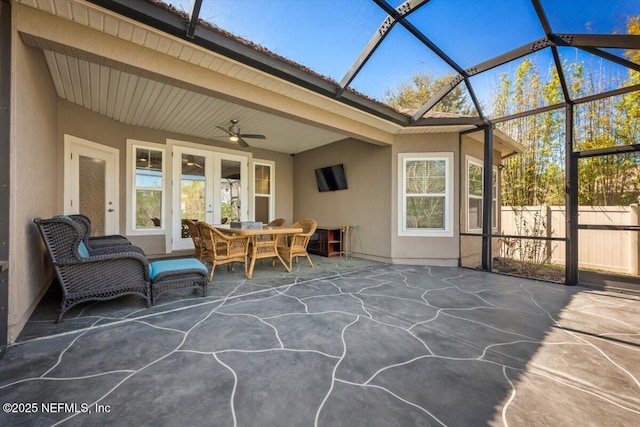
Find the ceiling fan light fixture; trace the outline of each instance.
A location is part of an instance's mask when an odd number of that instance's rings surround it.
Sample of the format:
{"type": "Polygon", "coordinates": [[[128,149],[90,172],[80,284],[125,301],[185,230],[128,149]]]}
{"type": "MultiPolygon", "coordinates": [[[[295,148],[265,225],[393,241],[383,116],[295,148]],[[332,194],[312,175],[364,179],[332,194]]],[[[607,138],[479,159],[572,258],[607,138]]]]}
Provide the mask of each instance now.
{"type": "Polygon", "coordinates": [[[238,125],[238,119],[230,119],[231,125],[227,128],[220,126],[215,127],[219,129],[226,133],[229,137],[229,142],[235,144],[239,145],[241,147],[246,148],[250,146],[245,140],[245,138],[266,139],[265,135],[253,134],[242,134],[238,125]]]}
{"type": "Polygon", "coordinates": [[[192,155],[188,155],[186,165],[189,166],[194,166],[194,157],[192,155]]]}

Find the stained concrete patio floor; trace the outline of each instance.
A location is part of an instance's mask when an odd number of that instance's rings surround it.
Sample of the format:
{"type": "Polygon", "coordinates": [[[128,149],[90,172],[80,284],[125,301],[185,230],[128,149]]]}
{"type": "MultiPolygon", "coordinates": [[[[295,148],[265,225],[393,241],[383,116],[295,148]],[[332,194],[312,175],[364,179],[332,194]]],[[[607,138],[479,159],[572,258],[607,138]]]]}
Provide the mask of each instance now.
{"type": "Polygon", "coordinates": [[[0,400],[4,405],[0,425],[145,425],[334,426],[617,425],[640,426],[640,297],[559,285],[456,268],[385,265],[357,259],[343,260],[314,257],[314,270],[302,261],[292,273],[265,265],[257,268],[252,280],[245,280],[240,269],[232,273],[220,267],[205,299],[195,291],[183,290],[161,297],[157,305],[148,310],[140,298],[124,298],[72,308],[61,325],[53,324],[58,298],[53,289],[31,319],[16,345],[9,348],[0,363],[0,400]]]}

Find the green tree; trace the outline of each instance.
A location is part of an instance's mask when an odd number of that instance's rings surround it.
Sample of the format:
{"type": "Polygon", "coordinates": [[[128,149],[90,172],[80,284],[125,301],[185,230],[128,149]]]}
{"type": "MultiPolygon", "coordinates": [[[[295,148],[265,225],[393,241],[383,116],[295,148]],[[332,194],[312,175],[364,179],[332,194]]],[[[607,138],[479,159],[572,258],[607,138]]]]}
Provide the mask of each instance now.
{"type": "MultiPolygon", "coordinates": [[[[526,147],[524,152],[505,161],[506,168],[502,171],[502,199],[504,205],[519,206],[546,204],[563,205],[565,192],[564,111],[561,109],[516,119],[499,124],[500,128],[526,147]]],[[[575,108],[574,144],[575,150],[586,150],[640,143],[640,90],[623,95],[583,104],[575,108]]],[[[636,153],[589,158],[580,161],[579,174],[579,203],[583,205],[625,205],[636,201],[640,194],[640,156],[636,153]]],[[[520,64],[513,75],[503,74],[500,78],[493,106],[495,116],[501,117],[563,102],[560,82],[554,66],[544,76],[534,63],[526,57],[520,64]]],[[[631,69],[626,76],[615,75],[603,61],[563,63],[563,69],[569,83],[572,97],[577,98],[605,91],[613,84],[618,87],[640,84],[640,73],[631,69]]],[[[418,73],[408,82],[386,92],[385,102],[398,109],[418,109],[451,80],[452,76],[436,77],[428,73],[418,73]]],[[[461,84],[434,106],[433,111],[467,114],[476,113],[461,84]]],[[[640,35],[640,17],[633,17],[627,21],[627,33],[640,35]]],[[[626,52],[627,59],[640,64],[640,49],[626,52]]]]}
{"type": "MultiPolygon", "coordinates": [[[[387,104],[397,109],[409,109],[416,110],[420,108],[438,92],[443,87],[449,84],[453,76],[434,77],[431,73],[418,73],[413,76],[409,82],[402,83],[394,89],[387,89],[385,93],[384,100],[387,104]]],[[[467,97],[462,85],[459,84],[433,108],[433,111],[455,113],[469,115],[474,114],[475,110],[467,97]]]]}
{"type": "MultiPolygon", "coordinates": [[[[502,199],[504,205],[517,206],[553,204],[564,194],[555,188],[562,180],[562,175],[558,176],[562,162],[562,119],[556,110],[536,115],[519,118],[500,125],[501,129],[525,146],[525,151],[520,155],[512,157],[504,162],[506,168],[502,171],[503,185],[502,199]]],[[[512,79],[507,73],[501,76],[498,93],[495,99],[494,110],[497,117],[523,112],[559,102],[561,98],[559,79],[553,67],[545,81],[537,68],[527,57],[517,68],[512,79]]]]}
{"type": "MultiPolygon", "coordinates": [[[[525,152],[508,160],[502,174],[503,180],[502,192],[504,204],[514,206],[546,204],[564,204],[564,110],[558,110],[504,122],[500,128],[525,146],[525,152]]],[[[603,99],[579,105],[575,107],[574,146],[576,150],[588,150],[640,143],[640,92],[636,91],[622,96],[603,99]]],[[[626,205],[637,200],[640,193],[640,158],[637,153],[582,159],[579,164],[579,205],[626,205]]],[[[504,116],[562,102],[558,75],[553,70],[545,80],[534,65],[525,58],[512,77],[506,74],[501,77],[494,103],[495,116],[504,116]]],[[[627,76],[616,75],[602,60],[590,62],[563,63],[563,68],[570,84],[570,93],[576,98],[606,91],[612,86],[621,87],[640,83],[640,73],[630,69],[627,76]]],[[[627,28],[629,34],[640,34],[640,16],[628,19],[627,28]]],[[[630,60],[640,63],[640,51],[635,50],[625,53],[630,60]]]]}
{"type": "MultiPolygon", "coordinates": [[[[640,92],[635,91],[618,97],[612,97],[583,104],[576,108],[575,146],[577,150],[589,150],[636,144],[640,142],[640,92]]],[[[639,170],[640,166],[640,159],[637,153],[631,153],[589,158],[581,160],[579,166],[579,203],[585,205],[626,205],[636,202],[640,192],[639,170]]],[[[604,72],[601,60],[599,64],[573,65],[572,76],[575,80],[573,89],[578,97],[603,91],[611,87],[622,87],[640,83],[640,73],[630,69],[626,75],[615,75],[610,72],[604,72]]],[[[632,34],[640,34],[640,17],[633,17],[627,21],[627,33],[632,34]]],[[[630,61],[640,62],[640,51],[629,51],[625,53],[630,61]]]]}

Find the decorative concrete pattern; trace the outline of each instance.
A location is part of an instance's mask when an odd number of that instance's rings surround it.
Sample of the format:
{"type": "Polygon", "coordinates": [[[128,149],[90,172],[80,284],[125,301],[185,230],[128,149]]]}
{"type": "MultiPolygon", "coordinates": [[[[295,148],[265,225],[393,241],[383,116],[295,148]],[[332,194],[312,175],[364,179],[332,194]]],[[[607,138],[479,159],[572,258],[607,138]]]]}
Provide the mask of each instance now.
{"type": "MultiPolygon", "coordinates": [[[[0,364],[0,402],[36,403],[38,413],[0,413],[0,425],[143,425],[324,426],[617,425],[640,426],[640,298],[453,268],[383,265],[364,262],[313,271],[301,263],[296,274],[248,284],[239,273],[224,272],[206,299],[183,294],[151,310],[130,307],[113,317],[92,312],[106,307],[88,306],[75,313],[76,329],[50,337],[28,338],[9,349],[0,364]],[[42,413],[42,403],[71,403],[59,413],[42,413]]],[[[36,337],[37,326],[28,333],[36,337]]]]}

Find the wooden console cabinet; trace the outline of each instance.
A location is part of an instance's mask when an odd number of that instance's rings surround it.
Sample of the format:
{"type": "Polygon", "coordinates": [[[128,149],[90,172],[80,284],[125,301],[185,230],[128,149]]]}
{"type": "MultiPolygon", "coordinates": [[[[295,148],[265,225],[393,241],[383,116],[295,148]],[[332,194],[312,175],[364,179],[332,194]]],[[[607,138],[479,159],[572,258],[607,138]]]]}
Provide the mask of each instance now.
{"type": "Polygon", "coordinates": [[[341,231],[340,227],[322,227],[318,226],[315,233],[311,237],[307,248],[309,253],[329,257],[340,256],[342,247],[341,237],[341,231]]]}

